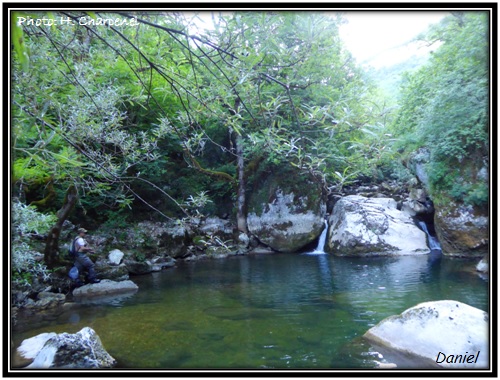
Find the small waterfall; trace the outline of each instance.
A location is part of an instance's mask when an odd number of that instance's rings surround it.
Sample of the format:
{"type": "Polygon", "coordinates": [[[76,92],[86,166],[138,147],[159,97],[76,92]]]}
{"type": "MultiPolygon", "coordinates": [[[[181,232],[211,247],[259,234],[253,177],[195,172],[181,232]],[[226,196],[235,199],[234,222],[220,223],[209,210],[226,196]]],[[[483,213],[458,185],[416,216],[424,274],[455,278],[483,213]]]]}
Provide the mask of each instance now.
{"type": "Polygon", "coordinates": [[[439,242],[436,237],[433,237],[428,231],[426,223],[423,221],[419,221],[419,224],[421,228],[426,234],[428,238],[428,243],[431,250],[431,251],[435,251],[437,250],[441,251],[441,247],[439,242]]]}
{"type": "Polygon", "coordinates": [[[326,220],[325,221],[325,227],[320,236],[317,247],[316,248],[313,252],[315,254],[324,254],[324,248],[326,240],[326,238],[328,230],[328,224],[326,220]]]}

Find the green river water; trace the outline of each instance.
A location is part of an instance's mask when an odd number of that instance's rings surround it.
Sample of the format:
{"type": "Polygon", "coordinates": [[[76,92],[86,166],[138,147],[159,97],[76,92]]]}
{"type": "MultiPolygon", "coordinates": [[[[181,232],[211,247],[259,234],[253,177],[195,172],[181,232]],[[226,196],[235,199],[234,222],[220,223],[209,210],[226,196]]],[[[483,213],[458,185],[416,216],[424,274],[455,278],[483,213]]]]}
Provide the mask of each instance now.
{"type": "Polygon", "coordinates": [[[70,309],[37,322],[20,320],[13,333],[14,347],[18,346],[22,340],[43,332],[74,333],[87,325],[96,331],[106,349],[118,362],[118,368],[191,369],[236,369],[289,368],[298,369],[373,368],[377,361],[397,362],[399,367],[418,368],[418,363],[382,355],[360,337],[371,327],[390,315],[397,314],[421,302],[449,299],[460,301],[487,311],[489,303],[488,280],[463,267],[473,268],[474,262],[432,255],[376,258],[344,258],[321,254],[278,254],[257,256],[238,256],[225,259],[184,263],[165,271],[131,278],[140,288],[135,294],[89,303],[76,304],[70,309]]]}

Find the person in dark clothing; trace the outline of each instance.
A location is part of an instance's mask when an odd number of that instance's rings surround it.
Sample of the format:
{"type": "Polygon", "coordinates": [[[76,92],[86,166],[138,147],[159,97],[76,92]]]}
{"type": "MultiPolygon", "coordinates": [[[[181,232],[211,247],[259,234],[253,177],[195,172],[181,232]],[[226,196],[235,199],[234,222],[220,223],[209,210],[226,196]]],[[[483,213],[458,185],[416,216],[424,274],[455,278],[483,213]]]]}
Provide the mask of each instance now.
{"type": "Polygon", "coordinates": [[[100,281],[96,276],[95,265],[92,261],[86,254],[88,252],[92,253],[93,251],[84,238],[88,230],[79,227],[78,232],[79,237],[75,240],[75,265],[80,273],[82,273],[84,269],[88,272],[87,278],[90,283],[99,283],[100,281]]]}

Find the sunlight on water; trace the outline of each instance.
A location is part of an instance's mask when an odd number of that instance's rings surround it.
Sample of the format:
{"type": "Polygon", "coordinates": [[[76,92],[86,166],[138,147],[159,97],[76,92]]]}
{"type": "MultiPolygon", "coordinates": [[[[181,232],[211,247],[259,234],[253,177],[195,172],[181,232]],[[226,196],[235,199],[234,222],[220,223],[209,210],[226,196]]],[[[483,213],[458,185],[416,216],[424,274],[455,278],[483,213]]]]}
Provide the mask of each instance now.
{"type": "Polygon", "coordinates": [[[438,256],[414,256],[391,258],[341,258],[328,255],[285,255],[235,257],[230,259],[187,263],[166,271],[132,278],[140,287],[136,294],[120,297],[100,303],[78,304],[51,320],[36,324],[20,321],[24,331],[13,332],[16,347],[24,339],[43,332],[75,332],[86,326],[92,327],[98,334],[109,353],[125,368],[347,368],[374,367],[372,348],[358,338],[385,317],[399,313],[418,303],[433,300],[454,299],[487,311],[488,301],[488,283],[475,273],[461,269],[467,262],[442,258],[438,256]]]}

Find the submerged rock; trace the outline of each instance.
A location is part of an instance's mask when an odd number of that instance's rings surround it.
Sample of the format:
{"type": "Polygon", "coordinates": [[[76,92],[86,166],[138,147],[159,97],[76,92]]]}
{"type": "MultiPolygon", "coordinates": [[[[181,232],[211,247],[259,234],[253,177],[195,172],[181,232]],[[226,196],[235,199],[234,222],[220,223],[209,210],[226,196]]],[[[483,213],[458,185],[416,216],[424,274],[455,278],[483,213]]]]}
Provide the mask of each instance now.
{"type": "Polygon", "coordinates": [[[63,368],[85,369],[90,368],[110,368],[116,365],[116,360],[105,350],[99,337],[94,330],[88,327],[85,327],[75,334],[61,333],[63,334],[47,333],[41,334],[29,339],[24,340],[18,349],[18,353],[25,359],[33,359],[32,363],[25,368],[32,369],[63,368]]]}
{"type": "Polygon", "coordinates": [[[444,300],[418,304],[399,315],[388,317],[365,333],[364,337],[378,345],[403,353],[419,357],[428,360],[430,365],[437,365],[448,368],[488,368],[488,339],[489,333],[488,314],[481,310],[460,302],[451,300],[444,300]]]}
{"type": "Polygon", "coordinates": [[[357,195],[350,195],[342,198],[336,203],[329,221],[330,227],[327,242],[327,250],[338,255],[361,255],[365,256],[388,255],[402,255],[425,254],[430,252],[426,242],[426,234],[415,225],[411,217],[407,214],[398,210],[396,201],[390,198],[367,198],[357,195]]]}
{"type": "Polygon", "coordinates": [[[75,298],[84,297],[90,297],[124,293],[130,292],[134,292],[138,290],[138,286],[133,282],[129,280],[117,282],[109,280],[103,280],[99,283],[95,284],[88,284],[73,290],[73,295],[75,298]]]}

